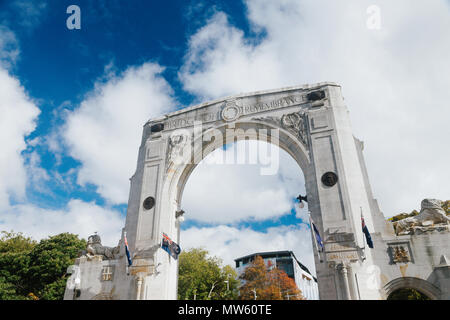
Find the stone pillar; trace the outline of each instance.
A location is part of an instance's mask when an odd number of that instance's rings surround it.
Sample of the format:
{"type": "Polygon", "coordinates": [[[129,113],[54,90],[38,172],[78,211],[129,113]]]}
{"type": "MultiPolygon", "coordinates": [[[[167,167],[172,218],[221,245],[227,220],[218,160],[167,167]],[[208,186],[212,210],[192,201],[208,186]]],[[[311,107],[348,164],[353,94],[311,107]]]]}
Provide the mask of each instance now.
{"type": "Polygon", "coordinates": [[[342,294],[343,300],[351,300],[350,289],[348,275],[348,268],[345,263],[341,263],[343,264],[338,265],[338,269],[341,275],[343,286],[342,290],[342,294]]]}
{"type": "Polygon", "coordinates": [[[142,276],[138,276],[136,280],[137,284],[136,296],[136,300],[141,300],[141,296],[142,288],[143,279],[142,276]]]}

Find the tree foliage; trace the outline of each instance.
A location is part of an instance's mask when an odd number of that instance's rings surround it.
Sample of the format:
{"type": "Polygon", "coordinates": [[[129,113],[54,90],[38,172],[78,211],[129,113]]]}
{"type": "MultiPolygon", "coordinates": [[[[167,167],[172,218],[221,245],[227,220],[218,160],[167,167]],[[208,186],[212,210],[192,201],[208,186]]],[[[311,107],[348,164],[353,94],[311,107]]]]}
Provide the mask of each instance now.
{"type": "Polygon", "coordinates": [[[194,248],[187,251],[183,251],[179,257],[178,297],[179,300],[228,300],[237,298],[237,289],[239,281],[236,273],[232,267],[228,265],[221,267],[222,261],[216,257],[210,257],[208,251],[201,248],[194,248]]]}
{"type": "Polygon", "coordinates": [[[266,266],[262,257],[257,255],[252,262],[244,271],[240,278],[246,282],[240,287],[240,294],[239,298],[243,300],[254,300],[256,295],[256,300],[305,300],[300,291],[297,287],[294,280],[288,277],[288,276],[284,271],[277,268],[276,267],[266,266]]]}
{"type": "Polygon", "coordinates": [[[2,231],[0,241],[0,300],[20,299],[33,300],[39,299],[50,300],[57,300],[63,298],[64,291],[67,278],[66,273],[67,267],[72,264],[80,249],[84,249],[86,245],[86,241],[73,234],[67,233],[62,233],[42,240],[38,243],[30,238],[25,237],[20,233],[8,232],[2,231]]]}
{"type": "Polygon", "coordinates": [[[430,300],[430,298],[429,297],[414,289],[410,288],[403,288],[395,291],[389,295],[388,300],[430,300]]]}

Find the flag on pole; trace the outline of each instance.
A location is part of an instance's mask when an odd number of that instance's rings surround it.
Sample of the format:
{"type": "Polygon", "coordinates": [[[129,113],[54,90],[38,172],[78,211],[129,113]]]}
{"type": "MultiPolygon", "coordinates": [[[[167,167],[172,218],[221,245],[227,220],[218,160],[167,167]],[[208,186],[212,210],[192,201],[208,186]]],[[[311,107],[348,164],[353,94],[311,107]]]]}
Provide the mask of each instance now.
{"type": "Polygon", "coordinates": [[[323,242],[322,240],[319,232],[318,229],[313,221],[311,215],[310,218],[310,223],[311,227],[314,232],[316,240],[317,243],[320,248],[321,249],[317,248],[318,250],[318,251],[322,252],[324,251],[324,247],[323,242]]]}
{"type": "Polygon", "coordinates": [[[362,230],[365,235],[366,241],[369,248],[373,248],[373,243],[371,237],[371,236],[368,229],[366,225],[361,211],[361,218],[362,226],[362,230]]]}
{"type": "Polygon", "coordinates": [[[126,232],[124,232],[124,241],[126,254],[128,262],[128,266],[131,266],[132,265],[132,261],[129,249],[127,240],[126,236],[126,232]]]}
{"type": "Polygon", "coordinates": [[[175,259],[177,259],[179,254],[180,254],[181,250],[180,246],[169,238],[167,235],[168,234],[163,233],[163,237],[161,247],[164,250],[171,256],[175,259]]]}

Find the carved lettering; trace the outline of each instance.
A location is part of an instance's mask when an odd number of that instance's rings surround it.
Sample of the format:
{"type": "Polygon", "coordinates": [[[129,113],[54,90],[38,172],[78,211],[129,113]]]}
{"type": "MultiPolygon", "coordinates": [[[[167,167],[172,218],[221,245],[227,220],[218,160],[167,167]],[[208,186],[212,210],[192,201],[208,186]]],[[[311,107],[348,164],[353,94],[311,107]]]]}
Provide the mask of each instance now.
{"type": "Polygon", "coordinates": [[[304,95],[298,95],[296,96],[289,96],[285,97],[275,100],[267,102],[261,102],[256,104],[243,106],[241,109],[242,114],[245,115],[256,113],[263,111],[271,110],[276,109],[287,106],[296,104],[301,103],[305,101],[304,95]]]}

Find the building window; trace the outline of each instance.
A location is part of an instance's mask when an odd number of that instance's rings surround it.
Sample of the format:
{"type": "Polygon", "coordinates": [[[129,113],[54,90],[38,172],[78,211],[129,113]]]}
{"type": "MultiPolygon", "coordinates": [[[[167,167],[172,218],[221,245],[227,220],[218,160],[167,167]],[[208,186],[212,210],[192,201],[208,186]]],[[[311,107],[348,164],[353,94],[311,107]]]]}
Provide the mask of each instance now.
{"type": "Polygon", "coordinates": [[[102,281],[112,281],[113,271],[113,266],[104,266],[102,270],[102,281]]]}

